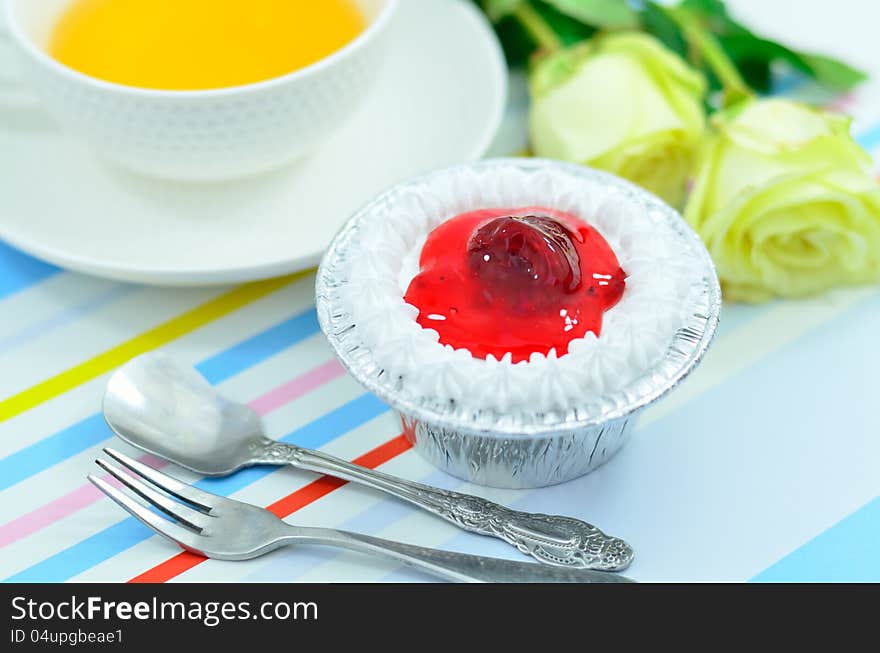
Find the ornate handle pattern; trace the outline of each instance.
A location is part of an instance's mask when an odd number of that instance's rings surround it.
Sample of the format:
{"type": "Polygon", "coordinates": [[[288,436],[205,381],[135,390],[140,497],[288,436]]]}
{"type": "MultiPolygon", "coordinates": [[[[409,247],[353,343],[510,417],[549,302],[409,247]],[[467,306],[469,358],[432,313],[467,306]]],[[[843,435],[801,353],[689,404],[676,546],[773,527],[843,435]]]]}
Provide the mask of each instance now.
{"type": "Polygon", "coordinates": [[[451,552],[381,539],[362,534],[321,528],[303,528],[290,526],[291,534],[285,539],[293,545],[304,540],[383,556],[456,582],[525,583],[625,583],[633,581],[623,576],[584,568],[560,567],[451,552]]]}
{"type": "Polygon", "coordinates": [[[469,531],[502,539],[541,562],[559,566],[617,572],[628,567],[634,556],[633,549],[623,540],[607,535],[591,524],[569,517],[519,512],[479,497],[431,487],[358,466],[326,454],[267,439],[254,443],[251,451],[255,463],[272,464],[287,464],[317,472],[328,474],[377,489],[409,502],[469,531]]]}

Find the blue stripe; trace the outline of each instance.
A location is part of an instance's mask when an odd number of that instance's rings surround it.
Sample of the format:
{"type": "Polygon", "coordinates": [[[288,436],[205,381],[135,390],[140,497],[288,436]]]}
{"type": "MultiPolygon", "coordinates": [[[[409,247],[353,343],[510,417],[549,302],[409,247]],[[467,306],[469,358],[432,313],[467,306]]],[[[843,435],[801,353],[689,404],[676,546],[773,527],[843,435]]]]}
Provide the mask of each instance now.
{"type": "Polygon", "coordinates": [[[0,241],[0,299],[12,294],[41,281],[59,272],[59,268],[34,258],[0,241]]]}
{"type": "Polygon", "coordinates": [[[880,145],[880,122],[860,133],[856,138],[856,140],[865,150],[870,150],[880,145]]]}
{"type": "Polygon", "coordinates": [[[109,438],[113,435],[100,414],[94,414],[60,431],[0,460],[0,492],[8,488],[109,438]]]}
{"type": "Polygon", "coordinates": [[[269,358],[289,346],[317,333],[319,329],[316,311],[313,307],[306,312],[286,320],[198,364],[196,368],[210,383],[217,384],[269,358]]]}
{"type": "MultiPolygon", "coordinates": [[[[3,582],[62,582],[87,570],[153,536],[153,532],[134,518],[128,518],[8,578],[3,582]]],[[[386,412],[388,407],[372,395],[365,394],[283,437],[283,441],[314,448],[324,445],[356,427],[386,412]]],[[[220,494],[235,492],[279,469],[275,467],[257,467],[244,470],[226,478],[205,478],[195,484],[199,487],[220,494]]]]}
{"type": "Polygon", "coordinates": [[[777,96],[790,93],[797,89],[806,83],[807,79],[803,74],[793,71],[788,71],[783,74],[774,76],[771,83],[771,88],[768,95],[773,96],[777,96]]]}
{"type": "MultiPolygon", "coordinates": [[[[801,486],[820,484],[828,494],[826,505],[839,506],[833,486],[845,481],[844,468],[851,477],[874,478],[878,447],[868,445],[880,431],[880,421],[876,409],[876,383],[871,373],[880,366],[880,349],[864,348],[855,355],[851,343],[869,343],[880,326],[880,289],[838,315],[833,322],[817,326],[686,405],[686,412],[676,411],[636,433],[639,438],[665,442],[685,438],[692,442],[696,439],[683,433],[706,433],[725,446],[713,445],[712,454],[733,469],[739,468],[745,492],[771,496],[769,504],[783,523],[818,525],[801,496],[801,486]],[[800,419],[805,402],[822,404],[805,419],[800,419]],[[774,466],[786,470],[776,482],[766,483],[774,466]],[[748,407],[748,419],[732,418],[743,405],[748,407]],[[850,425],[849,433],[841,433],[841,412],[846,412],[845,425],[850,425]],[[828,453],[832,446],[845,453],[828,453]],[[760,490],[752,489],[760,479],[760,490]]],[[[880,582],[880,497],[839,522],[754,577],[757,582],[880,582]]],[[[736,538],[755,530],[749,523],[731,526],[730,535],[736,538]]],[[[705,479],[695,473],[685,481],[694,486],[705,479]]],[[[716,482],[736,482],[732,473],[716,482]]],[[[547,509],[545,504],[526,506],[531,510],[547,509]]]]}
{"type": "Polygon", "coordinates": [[[752,579],[756,582],[880,582],[880,496],[799,548],[752,579]]]}
{"type": "MultiPolygon", "coordinates": [[[[0,492],[31,476],[41,472],[111,437],[111,433],[99,412],[42,440],[0,460],[0,492]]],[[[319,328],[315,308],[284,321],[239,344],[200,363],[196,368],[208,375],[211,382],[218,383],[239,373],[318,332],[319,328]]]]}
{"type": "MultiPolygon", "coordinates": [[[[348,432],[387,411],[388,407],[372,394],[364,394],[284,436],[279,440],[313,449],[317,449],[343,434],[348,432]]],[[[227,496],[236,492],[263,478],[278,468],[261,466],[248,468],[226,477],[205,477],[194,485],[207,491],[227,496]]]]}
{"type": "Polygon", "coordinates": [[[97,310],[137,290],[140,287],[130,284],[115,284],[96,296],[76,305],[70,307],[44,320],[30,324],[25,328],[5,338],[0,341],[0,353],[6,352],[21,346],[33,340],[46,335],[52,331],[73,321],[82,316],[97,310]]]}
{"type": "Polygon", "coordinates": [[[82,572],[122,551],[134,546],[149,536],[135,527],[142,525],[133,518],[128,518],[65,550],[3,581],[4,582],[61,582],[72,576],[82,572]]]}
{"type": "MultiPolygon", "coordinates": [[[[240,582],[276,582],[280,577],[286,582],[295,582],[311,570],[344,555],[341,550],[328,547],[303,547],[289,554],[280,555],[271,562],[242,578],[240,582]]],[[[339,524],[334,528],[371,535],[380,534],[383,530],[413,515],[413,507],[400,499],[386,498],[339,524]]],[[[447,489],[459,490],[465,483],[436,469],[425,477],[413,480],[426,484],[447,489]]],[[[487,540],[493,539],[474,534],[476,539],[487,540]]],[[[501,542],[502,547],[510,551],[510,545],[501,542]]]]}

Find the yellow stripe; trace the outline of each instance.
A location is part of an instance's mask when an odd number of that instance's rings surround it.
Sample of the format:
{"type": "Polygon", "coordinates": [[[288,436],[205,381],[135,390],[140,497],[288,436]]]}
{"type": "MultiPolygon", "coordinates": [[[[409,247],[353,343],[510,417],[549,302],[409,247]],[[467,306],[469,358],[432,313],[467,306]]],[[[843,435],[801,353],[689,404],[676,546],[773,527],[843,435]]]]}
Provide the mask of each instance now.
{"type": "Polygon", "coordinates": [[[61,373],[27,389],[0,402],[0,422],[5,421],[116,368],[136,356],[159,347],[206,324],[253,302],[273,292],[310,273],[309,270],[292,275],[242,285],[220,296],[61,373]]]}

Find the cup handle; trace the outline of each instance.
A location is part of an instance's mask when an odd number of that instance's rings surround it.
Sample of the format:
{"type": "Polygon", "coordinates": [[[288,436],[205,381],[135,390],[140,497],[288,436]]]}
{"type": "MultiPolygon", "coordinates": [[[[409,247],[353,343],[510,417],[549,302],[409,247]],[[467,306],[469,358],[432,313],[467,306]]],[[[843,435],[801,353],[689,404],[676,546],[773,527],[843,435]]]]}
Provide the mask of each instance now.
{"type": "Polygon", "coordinates": [[[34,106],[36,102],[35,97],[24,85],[20,77],[16,72],[12,61],[13,57],[11,38],[0,10],[0,107],[24,108],[34,106]]]}

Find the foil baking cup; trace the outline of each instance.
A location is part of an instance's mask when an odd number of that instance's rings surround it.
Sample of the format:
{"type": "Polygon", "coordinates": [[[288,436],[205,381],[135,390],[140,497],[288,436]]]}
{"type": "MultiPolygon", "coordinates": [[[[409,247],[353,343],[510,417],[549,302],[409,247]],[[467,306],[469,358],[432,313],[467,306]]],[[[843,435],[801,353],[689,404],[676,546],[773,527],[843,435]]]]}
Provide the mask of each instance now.
{"type": "Polygon", "coordinates": [[[614,190],[676,232],[699,258],[701,270],[693,279],[692,309],[676,332],[663,358],[622,389],[596,397],[585,397],[583,404],[563,411],[502,414],[494,410],[474,410],[409,393],[404,379],[393,377],[378,364],[358,334],[358,326],[348,310],[342,291],[349,281],[350,261],[358,246],[359,234],[392,205],[406,189],[430,181],[431,174],[397,185],[371,201],[350,218],[334,238],[319,267],[316,283],[317,308],[320,325],[343,367],[366,388],[399,413],[405,435],[420,454],[436,466],[453,475],[478,484],[506,488],[530,488],[556,484],[584,475],[604,463],[625,443],[643,409],[670,391],[694,369],[709,347],[717,326],[721,303],[720,287],[714,264],[700,238],[674,209],[643,189],[613,175],[577,165],[538,159],[490,159],[456,166],[484,172],[497,165],[516,166],[528,172],[556,168],[614,190]]]}

